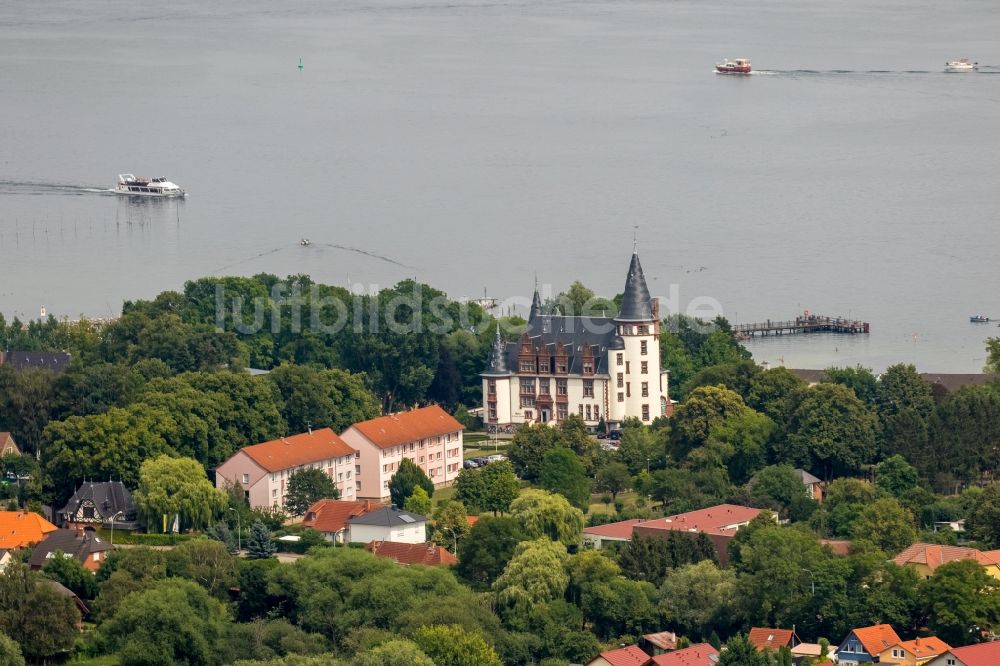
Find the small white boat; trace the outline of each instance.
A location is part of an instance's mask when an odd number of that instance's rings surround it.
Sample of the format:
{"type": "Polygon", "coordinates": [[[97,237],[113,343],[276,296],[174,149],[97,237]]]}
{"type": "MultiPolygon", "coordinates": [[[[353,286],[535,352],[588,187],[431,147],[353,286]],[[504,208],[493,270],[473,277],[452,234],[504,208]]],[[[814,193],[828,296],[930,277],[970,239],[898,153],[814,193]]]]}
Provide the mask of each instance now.
{"type": "Polygon", "coordinates": [[[120,194],[136,196],[171,197],[185,197],[185,191],[175,184],[163,178],[151,178],[137,177],[132,174],[119,174],[115,192],[120,194]]]}
{"type": "Polygon", "coordinates": [[[978,67],[978,62],[973,62],[966,58],[955,61],[950,61],[945,64],[945,72],[967,72],[976,70],[978,67]]]}
{"type": "Polygon", "coordinates": [[[733,61],[726,59],[720,63],[716,63],[715,67],[716,73],[735,74],[750,74],[752,69],[750,61],[744,58],[738,58],[733,61]]]}
{"type": "Polygon", "coordinates": [[[302,238],[300,241],[300,245],[305,246],[309,246],[311,243],[310,239],[306,238],[302,238]]]}

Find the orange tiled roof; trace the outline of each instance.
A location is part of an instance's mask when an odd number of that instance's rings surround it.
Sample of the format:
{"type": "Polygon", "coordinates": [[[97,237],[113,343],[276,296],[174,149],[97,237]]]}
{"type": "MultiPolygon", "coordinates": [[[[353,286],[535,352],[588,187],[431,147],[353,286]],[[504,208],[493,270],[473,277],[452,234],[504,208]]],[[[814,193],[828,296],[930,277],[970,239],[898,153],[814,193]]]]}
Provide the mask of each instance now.
{"type": "Polygon", "coordinates": [[[327,499],[317,501],[307,509],[302,525],[324,533],[336,533],[346,528],[348,519],[365,514],[370,511],[382,508],[382,504],[366,501],[350,501],[327,499]]]}
{"type": "Polygon", "coordinates": [[[352,427],[356,429],[367,439],[379,448],[386,448],[413,441],[463,430],[465,427],[439,406],[431,406],[390,415],[356,423],[352,427]]]}
{"type": "Polygon", "coordinates": [[[712,657],[718,658],[719,652],[708,643],[701,643],[679,650],[652,657],[652,663],[658,666],[714,666],[715,662],[712,657]]]}
{"type": "Polygon", "coordinates": [[[919,638],[909,641],[901,642],[900,646],[918,659],[929,659],[944,653],[950,649],[950,646],[938,637],[932,636],[930,637],[919,638]]]}
{"type": "Polygon", "coordinates": [[[731,535],[736,532],[726,526],[749,522],[761,513],[762,509],[753,508],[730,504],[722,504],[699,510],[651,520],[632,519],[613,523],[585,528],[584,534],[622,539],[630,539],[636,525],[646,529],[677,531],[702,532],[719,535],[731,535]]]}
{"type": "Polygon", "coordinates": [[[658,648],[664,650],[672,650],[676,649],[677,641],[677,637],[676,633],[667,631],[660,632],[642,635],[642,638],[658,648]]]}
{"type": "Polygon", "coordinates": [[[794,631],[790,629],[779,629],[763,628],[753,627],[749,633],[748,640],[760,651],[767,649],[771,649],[776,650],[783,646],[791,647],[794,631]]]}
{"type": "Polygon", "coordinates": [[[626,539],[631,539],[635,525],[646,521],[642,519],[629,519],[623,521],[588,527],[584,528],[584,534],[592,535],[611,538],[626,539]]]}
{"type": "Polygon", "coordinates": [[[476,524],[479,520],[479,516],[477,515],[467,515],[466,518],[467,523],[471,526],[476,524]]]}
{"type": "Polygon", "coordinates": [[[598,655],[612,666],[642,666],[646,664],[650,657],[642,650],[637,646],[633,645],[604,652],[598,655]]]}
{"type": "Polygon", "coordinates": [[[324,428],[305,433],[245,447],[241,450],[267,471],[273,472],[343,456],[353,455],[357,453],[329,428],[324,428]]]}
{"type": "Polygon", "coordinates": [[[409,565],[446,566],[458,563],[458,558],[444,548],[432,543],[419,543],[415,544],[383,541],[373,541],[365,546],[365,550],[377,556],[394,559],[398,564],[409,565]]]}
{"type": "Polygon", "coordinates": [[[0,549],[14,549],[26,547],[39,543],[44,539],[45,535],[58,529],[57,527],[36,513],[19,511],[0,511],[0,549]]]}
{"type": "Polygon", "coordinates": [[[861,643],[865,650],[870,655],[875,656],[880,654],[885,650],[893,646],[900,644],[901,640],[892,627],[887,624],[880,624],[862,628],[853,629],[853,633],[861,643]]]}
{"type": "Polygon", "coordinates": [[[950,654],[958,658],[966,666],[996,666],[1000,661],[1000,641],[988,642],[950,649],[950,654]]]}
{"type": "Polygon", "coordinates": [[[923,543],[919,542],[911,545],[894,558],[895,563],[900,566],[908,564],[925,564],[932,572],[942,565],[953,561],[965,559],[974,559],[983,566],[1000,565],[1000,551],[993,551],[985,552],[970,548],[923,543]]]}

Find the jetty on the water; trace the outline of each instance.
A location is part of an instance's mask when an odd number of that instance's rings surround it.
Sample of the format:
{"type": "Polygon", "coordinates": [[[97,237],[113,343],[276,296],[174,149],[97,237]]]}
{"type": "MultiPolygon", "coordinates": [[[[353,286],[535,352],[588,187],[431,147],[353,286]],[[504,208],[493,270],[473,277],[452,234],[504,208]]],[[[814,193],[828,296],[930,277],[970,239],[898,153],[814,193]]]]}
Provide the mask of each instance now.
{"type": "Polygon", "coordinates": [[[807,312],[793,320],[783,321],[774,321],[768,320],[764,322],[740,324],[732,325],[732,331],[738,338],[747,339],[757,336],[784,335],[800,333],[814,333],[823,332],[847,334],[868,334],[870,330],[869,322],[845,318],[810,314],[807,312]]]}

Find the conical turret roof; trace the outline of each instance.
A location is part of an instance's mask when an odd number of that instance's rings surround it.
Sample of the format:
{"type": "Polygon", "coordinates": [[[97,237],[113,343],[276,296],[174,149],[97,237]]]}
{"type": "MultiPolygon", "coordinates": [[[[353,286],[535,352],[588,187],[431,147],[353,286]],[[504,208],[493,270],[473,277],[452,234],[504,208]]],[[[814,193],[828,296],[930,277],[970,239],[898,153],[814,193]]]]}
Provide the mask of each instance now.
{"type": "Polygon", "coordinates": [[[494,340],[491,349],[487,368],[483,375],[509,375],[510,373],[507,363],[506,354],[506,344],[501,336],[498,322],[494,340]]]}
{"type": "Polygon", "coordinates": [[[637,252],[633,252],[626,281],[620,310],[616,320],[621,321],[653,321],[651,297],[647,286],[637,252]]]}
{"type": "Polygon", "coordinates": [[[537,287],[534,292],[529,317],[529,323],[534,321],[541,313],[542,307],[541,299],[537,287]]]}

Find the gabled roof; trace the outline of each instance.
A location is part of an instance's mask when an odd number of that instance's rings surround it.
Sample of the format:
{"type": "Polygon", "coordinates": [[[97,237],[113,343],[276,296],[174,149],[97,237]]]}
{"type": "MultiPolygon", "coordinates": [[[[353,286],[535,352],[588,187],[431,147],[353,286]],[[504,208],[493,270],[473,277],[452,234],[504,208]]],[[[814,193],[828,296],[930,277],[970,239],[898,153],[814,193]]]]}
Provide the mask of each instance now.
{"type": "Polygon", "coordinates": [[[730,504],[722,504],[703,509],[642,522],[642,528],[697,532],[704,532],[710,534],[732,535],[736,532],[728,526],[749,522],[754,519],[763,511],[762,509],[730,504]]]}
{"type": "Polygon", "coordinates": [[[902,642],[890,624],[880,624],[867,627],[853,629],[852,632],[862,645],[867,653],[873,656],[881,654],[885,650],[902,642]]]}
{"type": "Polygon", "coordinates": [[[584,528],[584,534],[609,538],[629,540],[632,537],[634,525],[646,522],[644,519],[629,519],[623,521],[588,527],[584,528]]]}
{"type": "Polygon", "coordinates": [[[782,629],[762,628],[755,627],[750,630],[748,639],[760,652],[767,649],[776,650],[783,646],[791,647],[795,643],[800,642],[793,629],[782,629]]]}
{"type": "Polygon", "coordinates": [[[33,369],[51,370],[56,373],[61,373],[67,368],[71,360],[71,354],[63,352],[27,351],[9,351],[1,353],[2,360],[1,365],[9,365],[18,370],[33,369]]]}
{"type": "Polygon", "coordinates": [[[240,450],[268,472],[275,472],[308,464],[339,457],[355,455],[356,451],[348,445],[330,428],[321,428],[313,431],[245,447],[240,450]]]}
{"type": "Polygon", "coordinates": [[[359,516],[382,507],[382,505],[368,501],[351,501],[323,499],[316,502],[307,509],[302,525],[324,533],[337,533],[346,528],[348,519],[359,516]]]}
{"type": "Polygon", "coordinates": [[[642,650],[637,646],[633,645],[600,653],[599,657],[602,658],[612,666],[643,666],[648,662],[650,657],[642,650]]]}
{"type": "Polygon", "coordinates": [[[807,471],[799,468],[795,468],[794,472],[800,479],[805,485],[811,485],[821,483],[821,480],[807,471]]]}
{"type": "Polygon", "coordinates": [[[82,562],[88,559],[93,553],[111,550],[112,546],[108,542],[104,542],[95,532],[87,530],[65,529],[59,529],[48,534],[44,540],[33,548],[29,563],[32,568],[42,568],[52,552],[61,551],[65,556],[72,557],[82,562]]]}
{"type": "Polygon", "coordinates": [[[10,432],[0,432],[0,453],[2,453],[3,449],[7,448],[8,445],[13,447],[13,449],[20,453],[20,450],[17,446],[10,432]]]}
{"type": "Polygon", "coordinates": [[[996,565],[1000,567],[1000,550],[990,551],[981,551],[971,548],[922,543],[918,542],[905,549],[894,558],[894,562],[899,566],[904,566],[908,564],[920,564],[925,565],[932,571],[936,570],[939,566],[954,561],[966,559],[972,559],[984,566],[996,565]]]}
{"type": "Polygon", "coordinates": [[[948,652],[957,658],[966,666],[995,666],[1000,663],[1000,641],[991,642],[978,644],[955,648],[953,648],[948,652]]]}
{"type": "Polygon", "coordinates": [[[654,321],[652,310],[652,300],[644,276],[637,252],[633,252],[625,284],[621,306],[616,321],[654,321]]]}
{"type": "Polygon", "coordinates": [[[7,549],[16,549],[39,543],[44,539],[45,535],[58,529],[57,527],[36,513],[19,511],[0,511],[0,548],[7,549]]]}
{"type": "Polygon", "coordinates": [[[720,653],[708,643],[701,643],[679,650],[652,657],[652,663],[658,666],[714,666],[717,662],[720,653]]]}
{"type": "Polygon", "coordinates": [[[921,661],[933,658],[949,650],[952,647],[936,636],[930,636],[902,642],[898,645],[921,661]]]}
{"type": "Polygon", "coordinates": [[[644,635],[641,637],[659,649],[666,650],[672,650],[676,649],[677,641],[677,637],[676,633],[668,631],[659,632],[644,635]]]}
{"type": "Polygon", "coordinates": [[[420,543],[416,544],[381,541],[373,541],[365,546],[365,550],[372,553],[376,556],[390,558],[402,565],[446,566],[458,563],[458,558],[441,546],[431,543],[420,543]]]}
{"type": "Polygon", "coordinates": [[[393,527],[401,525],[412,525],[422,523],[426,523],[427,518],[414,513],[399,509],[394,506],[390,506],[371,511],[361,515],[350,518],[346,521],[350,525],[367,525],[387,527],[393,527]]]}
{"type": "Polygon", "coordinates": [[[377,447],[386,448],[434,436],[438,436],[463,430],[465,427],[439,406],[434,405],[356,423],[351,426],[377,447]]]}
{"type": "Polygon", "coordinates": [[[136,507],[130,492],[121,481],[111,481],[107,482],[86,482],[81,485],[63,508],[59,512],[57,518],[61,518],[75,514],[80,505],[85,502],[91,502],[103,518],[107,519],[119,512],[123,514],[122,519],[127,520],[135,517],[136,507]]]}

